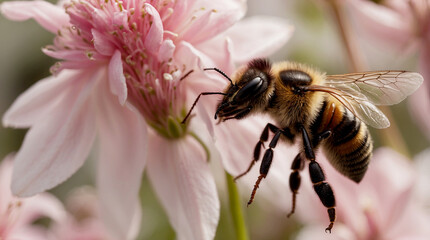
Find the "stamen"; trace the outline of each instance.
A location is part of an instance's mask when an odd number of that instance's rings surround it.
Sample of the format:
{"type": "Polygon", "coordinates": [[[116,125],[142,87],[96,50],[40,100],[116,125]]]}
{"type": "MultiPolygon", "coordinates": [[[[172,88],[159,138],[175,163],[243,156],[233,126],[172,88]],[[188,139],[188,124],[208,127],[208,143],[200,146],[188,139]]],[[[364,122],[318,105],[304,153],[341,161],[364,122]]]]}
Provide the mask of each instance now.
{"type": "Polygon", "coordinates": [[[163,79],[168,81],[172,81],[173,80],[173,76],[172,75],[168,73],[164,73],[163,75],[163,79]]]}
{"type": "Polygon", "coordinates": [[[175,11],[171,8],[168,8],[166,11],[166,13],[162,18],[163,23],[166,19],[167,20],[173,13],[175,11]]]}

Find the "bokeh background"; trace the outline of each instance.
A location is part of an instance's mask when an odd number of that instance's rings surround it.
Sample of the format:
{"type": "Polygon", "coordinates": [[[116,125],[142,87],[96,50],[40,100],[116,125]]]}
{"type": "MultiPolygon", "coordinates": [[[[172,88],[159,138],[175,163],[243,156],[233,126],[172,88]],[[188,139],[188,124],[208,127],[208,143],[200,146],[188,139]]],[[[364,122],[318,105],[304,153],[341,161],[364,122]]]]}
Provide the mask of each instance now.
{"type": "MultiPolygon", "coordinates": [[[[282,50],[270,57],[273,61],[288,60],[303,62],[314,66],[330,74],[337,74],[350,72],[351,68],[331,11],[323,1],[309,0],[249,0],[247,16],[258,15],[270,15],[285,19],[295,26],[295,31],[292,37],[282,50]]],[[[53,36],[44,30],[34,21],[16,22],[9,21],[0,15],[0,116],[4,113],[17,96],[37,81],[50,75],[49,69],[56,61],[40,52],[42,47],[51,44],[53,36]]],[[[293,239],[295,231],[300,228],[300,224],[292,220],[285,218],[285,214],[266,204],[257,204],[251,208],[243,208],[251,239],[293,239]],[[284,217],[286,221],[272,221],[284,217]]],[[[365,37],[357,33],[356,38],[358,45],[362,52],[369,70],[388,69],[400,69],[417,71],[417,56],[411,53],[408,57],[400,56],[389,49],[374,44],[365,37]]],[[[144,211],[141,234],[139,239],[174,239],[175,235],[164,212],[152,191],[146,190],[142,198],[142,206],[144,211]]],[[[408,105],[406,101],[392,107],[393,116],[391,120],[396,122],[411,154],[415,155],[430,146],[429,142],[416,125],[408,110],[408,105]]],[[[94,184],[93,162],[87,160],[85,166],[64,183],[50,191],[63,200],[75,186],[94,184]]],[[[18,150],[25,134],[26,130],[4,128],[0,125],[0,160],[8,154],[18,150]]],[[[226,188],[220,187],[222,202],[221,218],[217,232],[216,239],[233,239],[235,235],[229,213],[226,194],[221,192],[226,188]]],[[[371,129],[376,147],[381,145],[380,136],[382,132],[371,129]]],[[[243,194],[243,206],[246,206],[247,190],[239,189],[243,194]]],[[[152,189],[144,177],[142,188],[152,189]]],[[[289,191],[287,188],[278,191],[289,191]]]]}

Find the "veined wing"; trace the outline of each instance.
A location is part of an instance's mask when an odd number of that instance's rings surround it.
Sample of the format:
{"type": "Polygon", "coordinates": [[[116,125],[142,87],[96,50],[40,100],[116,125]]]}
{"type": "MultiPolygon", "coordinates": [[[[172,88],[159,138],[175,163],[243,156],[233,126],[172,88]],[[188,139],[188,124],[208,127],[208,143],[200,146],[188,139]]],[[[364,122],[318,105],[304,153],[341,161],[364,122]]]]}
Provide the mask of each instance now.
{"type": "Polygon", "coordinates": [[[419,73],[403,71],[397,71],[388,70],[384,71],[376,71],[335,75],[327,75],[325,86],[327,86],[340,90],[345,93],[355,97],[365,98],[371,103],[375,105],[390,105],[399,103],[416,90],[423,83],[423,78],[419,73]]]}
{"type": "Polygon", "coordinates": [[[364,96],[363,94],[354,92],[356,94],[353,95],[348,92],[335,88],[327,86],[315,85],[308,86],[308,90],[313,91],[318,91],[325,92],[329,94],[336,99],[342,104],[358,118],[365,123],[375,128],[385,128],[389,127],[390,123],[387,117],[383,114],[381,110],[379,109],[364,96]]]}

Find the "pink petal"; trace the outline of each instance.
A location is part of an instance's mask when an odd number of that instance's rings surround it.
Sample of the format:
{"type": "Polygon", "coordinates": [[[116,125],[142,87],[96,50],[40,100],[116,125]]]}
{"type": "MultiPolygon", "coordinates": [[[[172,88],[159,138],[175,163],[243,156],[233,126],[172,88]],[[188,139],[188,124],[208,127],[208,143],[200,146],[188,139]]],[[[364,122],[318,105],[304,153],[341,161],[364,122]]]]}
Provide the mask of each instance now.
{"type": "Polygon", "coordinates": [[[127,88],[126,81],[125,77],[123,73],[123,68],[121,56],[121,52],[118,50],[116,50],[111,59],[109,65],[109,75],[110,91],[114,94],[118,96],[118,99],[121,105],[125,105],[124,104],[127,98],[127,88]]]}
{"type": "Polygon", "coordinates": [[[69,16],[65,12],[64,8],[57,6],[45,1],[11,1],[7,2],[3,2],[0,6],[0,10],[3,15],[12,20],[19,21],[29,20],[27,19],[33,18],[43,27],[49,31],[55,33],[63,27],[69,25],[69,16]]]}
{"type": "Polygon", "coordinates": [[[145,2],[144,7],[145,11],[148,15],[152,16],[152,24],[144,42],[144,46],[151,52],[155,54],[157,54],[160,47],[162,43],[163,37],[163,23],[157,10],[151,5],[145,2]]]}
{"type": "MultiPolygon", "coordinates": [[[[187,92],[187,106],[190,107],[200,92],[215,91],[221,91],[227,83],[227,80],[217,74],[210,73],[201,71],[202,68],[211,66],[215,66],[212,60],[195,48],[190,44],[182,41],[177,47],[175,54],[175,60],[181,65],[187,66],[186,72],[192,69],[195,71],[187,77],[181,84],[184,84],[190,87],[184,87],[190,92],[187,92]]],[[[216,105],[215,100],[220,99],[216,96],[202,96],[199,101],[199,102],[195,108],[196,114],[206,125],[209,131],[213,136],[213,115],[216,105]]]]}
{"type": "Polygon", "coordinates": [[[24,128],[29,127],[36,123],[41,122],[43,118],[47,116],[58,103],[63,98],[64,94],[63,90],[69,88],[71,84],[73,84],[76,77],[76,72],[72,71],[63,71],[56,77],[51,76],[45,79],[39,81],[18,97],[4,115],[2,120],[4,126],[9,127],[24,128]]]}
{"type": "Polygon", "coordinates": [[[166,19],[163,19],[163,23],[165,30],[174,31],[179,28],[178,27],[178,26],[184,23],[186,18],[190,16],[190,12],[194,11],[193,10],[192,7],[197,0],[185,0],[181,1],[175,2],[175,6],[171,15],[171,16],[166,19]]]}
{"type": "Polygon", "coordinates": [[[417,185],[415,194],[416,194],[419,200],[425,205],[430,202],[430,185],[428,184],[430,181],[430,175],[427,173],[430,172],[430,148],[428,148],[418,154],[414,157],[414,163],[415,167],[418,171],[418,177],[416,185],[417,185]]]}
{"type": "Polygon", "coordinates": [[[20,149],[16,156],[12,181],[12,190],[14,194],[24,197],[33,195],[51,188],[64,181],[80,168],[88,155],[95,137],[95,113],[90,99],[95,82],[101,77],[99,71],[91,72],[75,72],[74,77],[74,83],[67,88],[62,90],[65,94],[52,111],[39,122],[35,123],[28,132],[20,149]]]}
{"type": "Polygon", "coordinates": [[[22,199],[22,208],[20,209],[21,213],[19,218],[15,224],[23,226],[26,225],[30,225],[39,218],[43,217],[47,217],[54,221],[60,221],[66,218],[67,213],[62,204],[60,200],[59,200],[54,196],[48,193],[42,193],[35,196],[28,198],[22,199]]]}
{"type": "MultiPolygon", "coordinates": [[[[234,48],[233,43],[230,37],[223,34],[219,37],[213,38],[215,39],[204,43],[197,46],[198,50],[207,55],[207,56],[211,56],[212,61],[214,62],[212,66],[204,66],[207,67],[216,67],[224,72],[228,75],[231,75],[236,69],[235,59],[234,52],[234,48]]],[[[246,59],[249,60],[251,59],[246,59]]]]}
{"type": "MultiPolygon", "coordinates": [[[[430,48],[428,44],[430,42],[428,42],[424,44],[424,45],[421,49],[421,53],[419,62],[419,66],[420,72],[426,80],[424,86],[420,87],[426,89],[428,95],[430,95],[430,86],[429,82],[430,78],[430,70],[428,66],[430,65],[430,48]]],[[[429,26],[430,28],[430,23],[429,26]]]]}
{"type": "Polygon", "coordinates": [[[104,55],[108,56],[112,56],[114,53],[115,49],[116,49],[114,44],[106,38],[104,34],[95,29],[92,29],[91,31],[93,36],[94,44],[94,46],[98,52],[104,55]]]}
{"type": "Polygon", "coordinates": [[[198,240],[213,239],[218,221],[220,204],[218,199],[216,187],[207,162],[201,146],[193,139],[189,136],[180,140],[166,140],[154,135],[149,143],[150,155],[148,158],[148,176],[159,198],[167,212],[171,223],[176,232],[177,239],[198,240]]]}
{"type": "MultiPolygon", "coordinates": [[[[202,70],[202,68],[210,67],[214,67],[214,62],[213,62],[211,57],[209,57],[203,53],[203,52],[196,48],[191,44],[187,42],[180,42],[176,47],[174,58],[175,61],[187,67],[187,71],[189,69],[202,70]]],[[[194,79],[192,78],[199,79],[194,77],[194,72],[193,74],[189,76],[191,77],[186,79],[186,81],[190,81],[190,79],[194,79]]]]}
{"type": "Polygon", "coordinates": [[[410,40],[414,33],[412,28],[410,16],[406,16],[402,15],[397,12],[386,7],[369,1],[354,0],[347,1],[350,6],[351,11],[348,12],[355,18],[356,25],[365,33],[366,33],[372,37],[378,39],[385,44],[393,44],[400,49],[407,47],[410,40]]]}
{"type": "Polygon", "coordinates": [[[217,35],[226,30],[244,16],[246,7],[243,1],[219,0],[217,1],[205,1],[197,2],[193,9],[199,9],[192,13],[193,18],[189,19],[185,24],[191,24],[183,30],[180,30],[180,38],[193,44],[197,44],[212,38],[217,35]],[[198,15],[201,10],[204,9],[202,14],[198,15]]]}
{"type": "Polygon", "coordinates": [[[8,233],[7,235],[7,239],[22,240],[30,239],[33,240],[45,240],[47,239],[46,232],[41,228],[33,227],[25,226],[27,227],[18,228],[18,229],[8,233]]]}
{"type": "Polygon", "coordinates": [[[327,240],[325,239],[336,240],[358,240],[354,233],[348,227],[343,225],[340,223],[336,223],[335,227],[337,228],[335,230],[333,229],[332,233],[328,236],[323,235],[322,231],[324,230],[321,225],[315,225],[307,224],[300,230],[295,239],[298,240],[305,240],[322,239],[327,240]]]}
{"type": "Polygon", "coordinates": [[[173,56],[175,50],[175,46],[172,40],[169,39],[164,41],[163,42],[159,50],[158,59],[161,62],[166,62],[170,59],[174,57],[173,56]]]}
{"type": "Polygon", "coordinates": [[[269,56],[277,51],[289,40],[293,33],[294,29],[293,25],[288,23],[284,20],[279,18],[259,16],[254,16],[240,21],[224,34],[232,39],[232,56],[234,56],[234,61],[242,63],[249,61],[250,59],[269,56]],[[253,36],[265,36],[263,37],[251,37],[253,36]]]}
{"type": "Polygon", "coordinates": [[[63,50],[55,50],[48,48],[42,48],[42,52],[49,56],[54,58],[63,60],[74,61],[80,63],[81,68],[86,67],[84,63],[81,62],[84,62],[90,61],[90,59],[86,53],[81,50],[73,50],[69,49],[63,50]]]}
{"type": "Polygon", "coordinates": [[[4,158],[0,163],[0,213],[4,213],[7,210],[9,203],[13,198],[10,188],[12,174],[13,164],[13,160],[14,154],[10,154],[4,158]]]}
{"type": "Polygon", "coordinates": [[[108,90],[108,86],[101,86],[101,94],[98,98],[97,106],[98,112],[97,124],[100,128],[100,152],[97,179],[97,184],[102,206],[102,212],[104,220],[107,225],[110,232],[118,239],[125,239],[131,233],[133,224],[139,224],[140,212],[138,195],[141,181],[142,174],[146,160],[147,140],[146,125],[140,115],[119,104],[108,90]]]}

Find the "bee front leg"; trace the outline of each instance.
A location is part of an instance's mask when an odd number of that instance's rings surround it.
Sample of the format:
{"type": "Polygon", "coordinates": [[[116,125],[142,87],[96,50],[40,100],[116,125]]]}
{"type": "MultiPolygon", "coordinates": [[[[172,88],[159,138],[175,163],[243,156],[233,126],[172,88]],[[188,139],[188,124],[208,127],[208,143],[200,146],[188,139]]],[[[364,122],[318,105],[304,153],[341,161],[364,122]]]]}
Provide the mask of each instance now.
{"type": "Polygon", "coordinates": [[[273,148],[275,148],[280,136],[281,136],[283,130],[279,129],[278,129],[271,141],[269,145],[269,147],[264,154],[260,168],[260,175],[257,180],[255,184],[249,201],[248,202],[248,206],[252,203],[255,196],[257,190],[262,179],[266,177],[270,168],[272,162],[273,156],[273,148]]]}
{"type": "Polygon", "coordinates": [[[254,149],[253,155],[253,159],[250,164],[246,171],[235,177],[234,180],[235,181],[245,175],[251,170],[255,163],[259,160],[262,146],[264,147],[264,141],[265,143],[268,139],[269,133],[269,129],[274,133],[275,133],[280,129],[274,125],[270,123],[268,123],[263,130],[261,134],[259,142],[256,145],[254,149]]]}
{"type": "MultiPolygon", "coordinates": [[[[308,134],[305,128],[301,128],[302,132],[304,148],[305,155],[310,161],[309,165],[309,169],[310,177],[314,187],[314,189],[323,205],[327,208],[328,213],[330,222],[329,226],[326,228],[326,232],[330,232],[330,234],[336,218],[335,207],[335,199],[333,191],[330,185],[326,181],[325,175],[322,169],[319,164],[315,160],[315,156],[311,142],[308,134]]],[[[329,136],[329,132],[328,134],[323,134],[329,136]]]]}

